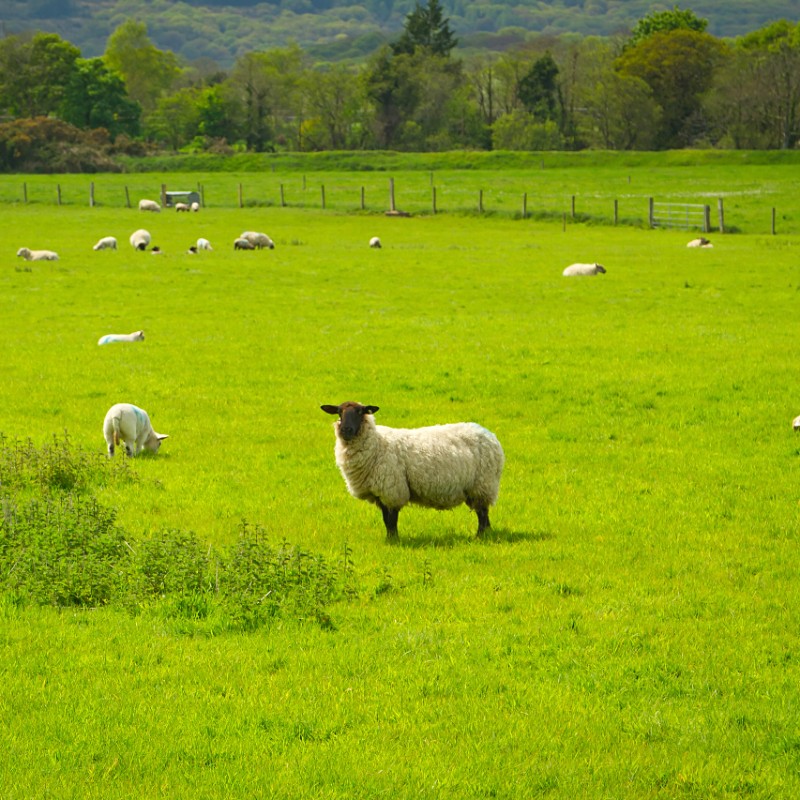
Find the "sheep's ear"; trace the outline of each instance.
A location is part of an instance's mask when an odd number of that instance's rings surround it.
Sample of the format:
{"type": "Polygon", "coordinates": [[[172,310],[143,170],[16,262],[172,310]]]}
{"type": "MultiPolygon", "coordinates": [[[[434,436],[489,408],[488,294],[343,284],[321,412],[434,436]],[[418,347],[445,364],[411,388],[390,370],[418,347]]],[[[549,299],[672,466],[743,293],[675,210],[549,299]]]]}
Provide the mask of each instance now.
{"type": "Polygon", "coordinates": [[[321,410],[325,411],[326,413],[334,415],[338,415],[340,412],[339,406],[330,405],[324,405],[320,406],[321,410]]]}
{"type": "Polygon", "coordinates": [[[156,434],[158,439],[158,440],[162,440],[170,437],[166,434],[156,434]]]}
{"type": "Polygon", "coordinates": [[[364,406],[363,409],[363,413],[366,414],[372,414],[376,413],[379,409],[379,407],[375,406],[364,406]]]}

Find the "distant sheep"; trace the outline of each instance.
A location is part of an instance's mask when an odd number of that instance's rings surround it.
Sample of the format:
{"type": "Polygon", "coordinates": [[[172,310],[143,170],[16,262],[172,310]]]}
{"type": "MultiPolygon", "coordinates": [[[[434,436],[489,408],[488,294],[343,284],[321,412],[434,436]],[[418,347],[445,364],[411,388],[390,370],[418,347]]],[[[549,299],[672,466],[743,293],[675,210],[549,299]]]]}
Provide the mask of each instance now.
{"type": "Polygon", "coordinates": [[[51,261],[59,259],[58,254],[52,251],[46,250],[32,250],[26,247],[22,247],[17,251],[17,256],[23,258],[28,261],[37,261],[44,260],[51,261]]]}
{"type": "Polygon", "coordinates": [[[116,445],[124,441],[127,454],[130,458],[137,455],[143,448],[155,453],[159,450],[161,443],[169,435],[156,433],[153,429],[148,414],[142,409],[134,405],[126,403],[112,405],[106,414],[103,425],[103,433],[107,446],[109,457],[113,457],[116,445]]]}
{"type": "Polygon", "coordinates": [[[135,249],[143,251],[146,250],[151,241],[151,235],[146,229],[140,229],[131,234],[129,239],[130,243],[135,249]]]}
{"type": "Polygon", "coordinates": [[[143,199],[139,201],[138,207],[140,211],[161,212],[161,207],[159,203],[155,201],[147,199],[143,199]]]}
{"type": "Polygon", "coordinates": [[[375,236],[369,240],[369,246],[372,248],[381,248],[382,246],[381,241],[379,237],[375,236]]]}
{"type": "Polygon", "coordinates": [[[340,417],[334,426],[336,434],[335,458],[351,496],[376,504],[381,510],[388,540],[397,540],[398,513],[408,502],[436,509],[450,509],[464,503],[478,515],[478,536],[490,527],[488,508],[496,502],[504,463],[504,452],[496,436],[476,423],[459,423],[410,429],[393,428],[374,424],[373,415],[379,407],[346,402],[336,406],[323,404],[322,411],[340,417]]]}
{"type": "Polygon", "coordinates": [[[93,247],[93,250],[96,251],[108,249],[117,250],[117,239],[112,236],[102,237],[93,247]]]}
{"type": "Polygon", "coordinates": [[[109,343],[143,341],[145,338],[143,330],[140,330],[135,332],[127,334],[108,334],[101,337],[96,344],[100,345],[104,345],[109,343]]]}
{"type": "Polygon", "coordinates": [[[239,238],[248,240],[255,248],[260,249],[264,248],[273,249],[275,246],[273,241],[266,233],[247,231],[240,234],[239,238]]]}
{"type": "Polygon", "coordinates": [[[800,415],[793,420],[793,429],[796,431],[800,430],[800,415]]]}
{"type": "Polygon", "coordinates": [[[255,246],[247,239],[240,237],[234,240],[234,250],[254,250],[255,246]]]}
{"type": "Polygon", "coordinates": [[[201,250],[212,251],[213,249],[208,239],[202,237],[197,239],[196,246],[196,250],[201,250]]]}
{"type": "Polygon", "coordinates": [[[698,237],[698,238],[691,240],[687,245],[688,248],[712,248],[713,246],[710,240],[704,237],[698,237]]]}
{"type": "Polygon", "coordinates": [[[200,209],[200,204],[196,201],[192,202],[190,207],[192,212],[198,212],[200,209]]]}
{"type": "Polygon", "coordinates": [[[601,265],[597,263],[576,263],[569,266],[563,270],[563,276],[589,276],[606,273],[606,269],[601,265]]]}
{"type": "Polygon", "coordinates": [[[178,212],[190,212],[190,205],[182,202],[175,203],[175,210],[178,212]]]}

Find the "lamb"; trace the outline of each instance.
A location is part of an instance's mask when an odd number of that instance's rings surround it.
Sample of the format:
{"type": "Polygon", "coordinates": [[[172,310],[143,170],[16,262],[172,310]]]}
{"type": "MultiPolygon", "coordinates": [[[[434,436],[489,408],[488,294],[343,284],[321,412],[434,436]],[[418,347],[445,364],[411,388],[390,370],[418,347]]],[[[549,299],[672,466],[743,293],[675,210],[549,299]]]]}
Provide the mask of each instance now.
{"type": "Polygon", "coordinates": [[[376,237],[372,237],[369,241],[369,246],[372,248],[381,248],[382,246],[381,242],[379,237],[375,236],[376,237]]]}
{"type": "Polygon", "coordinates": [[[335,458],[351,496],[376,504],[381,509],[388,542],[398,541],[397,525],[399,512],[408,502],[437,509],[450,509],[464,503],[478,515],[478,537],[490,527],[488,508],[496,503],[505,457],[497,436],[476,423],[458,423],[410,429],[399,429],[374,424],[373,416],[379,407],[349,401],[338,405],[321,405],[322,410],[339,418],[334,425],[336,435],[335,458]]]}
{"type": "Polygon", "coordinates": [[[691,240],[687,245],[688,248],[712,248],[713,245],[708,238],[702,237],[698,237],[698,238],[691,240]]]}
{"type": "Polygon", "coordinates": [[[112,406],[106,414],[103,425],[103,434],[107,445],[109,457],[113,457],[116,445],[124,441],[128,457],[134,457],[144,448],[154,453],[159,450],[161,443],[169,435],[156,433],[152,427],[148,414],[142,409],[134,405],[126,403],[120,403],[112,406]]]}
{"type": "Polygon", "coordinates": [[[247,231],[240,234],[239,238],[247,240],[257,249],[267,248],[273,250],[275,246],[273,241],[267,234],[260,232],[247,231]]]}
{"type": "Polygon", "coordinates": [[[196,250],[201,250],[212,251],[213,249],[208,239],[202,237],[197,239],[196,246],[196,250]]]}
{"type": "Polygon", "coordinates": [[[140,330],[135,332],[127,334],[108,334],[101,337],[98,341],[97,345],[104,345],[109,343],[143,341],[145,338],[143,331],[140,330]]]}
{"type": "Polygon", "coordinates": [[[175,203],[175,210],[178,212],[190,212],[190,205],[182,202],[175,203]]]}
{"type": "Polygon", "coordinates": [[[117,239],[112,236],[108,236],[100,239],[98,241],[93,247],[93,250],[96,251],[110,249],[117,250],[117,239]]]}
{"type": "Polygon", "coordinates": [[[161,207],[159,203],[155,201],[147,199],[141,199],[139,202],[138,207],[140,211],[161,212],[161,207]]]}
{"type": "Polygon", "coordinates": [[[599,263],[576,263],[569,266],[563,270],[563,276],[589,276],[606,273],[606,269],[599,263]]]}
{"type": "Polygon", "coordinates": [[[240,237],[234,240],[234,250],[254,250],[255,246],[247,239],[240,237]]]}
{"type": "Polygon", "coordinates": [[[129,241],[131,245],[138,250],[144,251],[151,242],[151,235],[146,229],[140,229],[131,234],[129,241]]]}
{"type": "Polygon", "coordinates": [[[52,251],[46,250],[32,250],[26,247],[22,247],[17,251],[17,256],[29,261],[49,260],[48,261],[58,260],[58,254],[52,251]]]}
{"type": "Polygon", "coordinates": [[[200,209],[200,205],[197,201],[193,201],[195,202],[192,202],[190,207],[192,212],[198,212],[200,209]]]}

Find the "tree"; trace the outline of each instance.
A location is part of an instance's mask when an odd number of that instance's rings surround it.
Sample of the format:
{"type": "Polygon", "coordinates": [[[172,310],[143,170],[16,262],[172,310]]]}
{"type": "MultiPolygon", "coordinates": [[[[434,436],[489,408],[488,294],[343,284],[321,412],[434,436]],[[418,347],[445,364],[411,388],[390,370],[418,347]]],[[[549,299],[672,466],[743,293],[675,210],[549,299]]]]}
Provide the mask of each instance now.
{"type": "Polygon", "coordinates": [[[557,81],[559,69],[549,52],[534,62],[529,70],[520,80],[518,84],[518,96],[525,110],[532,115],[537,122],[556,121],[558,116],[559,99],[557,81]]]}
{"type": "Polygon", "coordinates": [[[353,131],[360,118],[362,104],[357,82],[351,70],[341,65],[336,65],[324,71],[315,70],[306,74],[304,81],[304,91],[309,116],[313,123],[304,129],[303,140],[303,149],[329,149],[340,150],[361,144],[353,139],[353,131]]]}
{"type": "Polygon", "coordinates": [[[404,29],[400,37],[391,47],[395,55],[412,54],[419,48],[423,48],[434,55],[448,57],[453,48],[457,45],[457,40],[449,25],[449,20],[444,18],[443,10],[438,0],[428,0],[427,6],[422,6],[417,0],[414,10],[409,13],[404,24],[404,29]]]}
{"type": "Polygon", "coordinates": [[[701,33],[705,32],[708,24],[707,20],[697,17],[691,9],[680,10],[677,5],[671,10],[654,12],[639,20],[633,30],[626,46],[633,47],[655,33],[660,33],[678,30],[689,30],[701,33]]]}
{"type": "Polygon", "coordinates": [[[173,52],[157,50],[148,37],[146,24],[128,20],[119,26],[108,38],[104,59],[110,69],[123,77],[129,96],[140,104],[145,112],[153,111],[159,98],[171,89],[180,74],[177,58],[173,52]]]}
{"type": "Polygon", "coordinates": [[[141,107],[128,97],[122,78],[109,70],[101,58],[93,59],[78,59],[65,92],[60,111],[61,118],[82,129],[105,128],[113,138],[122,133],[134,137],[140,133],[141,107]]]}

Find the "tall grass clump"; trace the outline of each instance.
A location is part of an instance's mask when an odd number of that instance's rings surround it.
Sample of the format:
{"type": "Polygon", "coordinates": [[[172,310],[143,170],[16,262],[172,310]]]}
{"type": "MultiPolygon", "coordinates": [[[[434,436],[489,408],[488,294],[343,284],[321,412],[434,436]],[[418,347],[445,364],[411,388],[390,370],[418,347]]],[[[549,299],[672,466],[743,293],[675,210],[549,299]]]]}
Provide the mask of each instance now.
{"type": "Polygon", "coordinates": [[[321,556],[292,546],[284,540],[278,547],[270,544],[263,529],[242,523],[238,538],[228,552],[203,545],[193,532],[167,528],[148,536],[137,536],[119,526],[115,510],[103,506],[92,493],[96,486],[115,481],[137,479],[126,458],[112,461],[72,445],[67,435],[42,446],[0,438],[0,591],[12,605],[37,605],[61,607],[116,607],[136,614],[147,612],[178,622],[181,630],[203,629],[209,633],[256,630],[283,612],[329,627],[333,625],[326,606],[352,591],[354,570],[348,550],[340,568],[321,556]]]}

